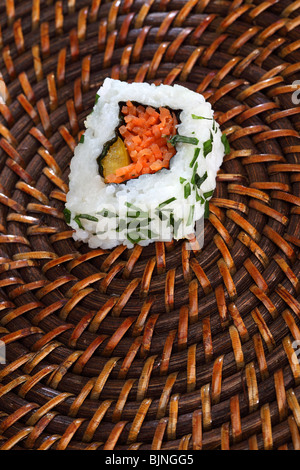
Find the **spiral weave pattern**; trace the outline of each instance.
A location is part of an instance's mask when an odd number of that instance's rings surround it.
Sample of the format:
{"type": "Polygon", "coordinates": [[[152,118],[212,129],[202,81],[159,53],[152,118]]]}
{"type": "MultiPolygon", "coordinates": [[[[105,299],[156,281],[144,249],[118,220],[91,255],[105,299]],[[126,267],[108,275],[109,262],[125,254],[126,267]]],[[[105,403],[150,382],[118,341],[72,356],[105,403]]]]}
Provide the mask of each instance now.
{"type": "Polygon", "coordinates": [[[300,336],[300,236],[300,96],[298,79],[300,68],[300,1],[276,0],[146,0],[0,0],[0,83],[8,100],[0,106],[0,339],[5,351],[5,360],[0,366],[0,449],[154,450],[159,449],[300,449],[300,367],[296,350],[300,336]],[[204,249],[187,250],[184,242],[158,243],[129,250],[122,245],[108,252],[75,242],[62,214],[68,186],[69,162],[84,129],[84,119],[91,111],[98,88],[107,76],[121,80],[183,85],[203,95],[213,106],[215,117],[230,142],[231,153],[225,157],[205,225],[204,249]]]}

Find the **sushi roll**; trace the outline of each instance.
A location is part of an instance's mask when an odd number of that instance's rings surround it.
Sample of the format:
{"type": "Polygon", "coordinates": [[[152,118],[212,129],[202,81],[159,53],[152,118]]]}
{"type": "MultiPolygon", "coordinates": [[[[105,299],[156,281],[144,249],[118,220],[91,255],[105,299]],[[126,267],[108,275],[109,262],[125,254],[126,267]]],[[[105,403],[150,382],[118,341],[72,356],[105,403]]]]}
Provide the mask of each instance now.
{"type": "Polygon", "coordinates": [[[98,92],[92,112],[85,121],[85,130],[76,148],[70,164],[69,187],[64,213],[67,222],[74,230],[73,239],[88,243],[91,248],[110,249],[122,243],[131,249],[136,243],[145,246],[154,241],[168,241],[188,238],[202,232],[203,220],[208,214],[208,202],[215,190],[217,173],[222,163],[224,154],[228,152],[228,142],[214,119],[211,105],[199,94],[179,85],[172,86],[143,83],[128,83],[106,78],[98,92]]]}

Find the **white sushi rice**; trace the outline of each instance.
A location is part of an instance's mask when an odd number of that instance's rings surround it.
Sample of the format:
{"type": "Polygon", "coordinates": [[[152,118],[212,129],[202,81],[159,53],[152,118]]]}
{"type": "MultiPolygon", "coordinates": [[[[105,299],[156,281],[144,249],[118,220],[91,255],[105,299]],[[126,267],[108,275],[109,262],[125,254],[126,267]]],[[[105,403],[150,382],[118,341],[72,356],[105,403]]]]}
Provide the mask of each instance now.
{"type": "Polygon", "coordinates": [[[205,207],[216,185],[216,175],[223,161],[224,149],[220,128],[213,118],[213,110],[203,96],[179,85],[170,86],[141,83],[128,83],[106,78],[97,95],[97,100],[92,112],[85,121],[85,130],[83,142],[77,145],[70,166],[69,188],[65,212],[69,224],[74,230],[73,239],[87,242],[91,248],[99,248],[109,249],[123,243],[131,249],[136,242],[144,246],[154,241],[162,241],[185,238],[195,233],[195,223],[203,220],[205,207]],[[156,108],[168,107],[174,110],[180,110],[177,134],[184,136],[195,138],[197,143],[176,143],[176,153],[170,161],[170,169],[163,169],[153,174],[146,174],[122,184],[106,184],[100,175],[97,160],[107,142],[114,138],[116,129],[119,123],[120,103],[129,100],[156,108]],[[208,154],[204,155],[205,145],[209,140],[212,144],[208,154]]]}

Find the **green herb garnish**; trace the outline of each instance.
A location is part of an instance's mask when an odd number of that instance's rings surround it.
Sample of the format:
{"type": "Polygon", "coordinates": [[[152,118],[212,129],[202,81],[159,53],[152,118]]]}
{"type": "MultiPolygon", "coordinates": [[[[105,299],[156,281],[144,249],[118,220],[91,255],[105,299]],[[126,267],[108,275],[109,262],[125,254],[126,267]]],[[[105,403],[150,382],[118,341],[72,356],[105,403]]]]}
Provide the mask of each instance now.
{"type": "Polygon", "coordinates": [[[84,134],[82,134],[80,139],[79,142],[81,144],[85,143],[84,142],[84,138],[85,138],[84,134]]]}
{"type": "Polygon", "coordinates": [[[74,217],[74,221],[78,224],[79,228],[84,229],[84,226],[82,224],[80,219],[84,219],[96,222],[98,222],[98,218],[90,215],[88,214],[79,214],[74,217]]]}
{"type": "Polygon", "coordinates": [[[160,208],[160,209],[169,204],[175,200],[176,200],[176,197],[173,197],[159,204],[158,208],[160,208]]]}
{"type": "Polygon", "coordinates": [[[155,211],[161,221],[164,221],[166,220],[171,216],[167,215],[171,213],[172,213],[173,209],[171,208],[165,208],[165,206],[166,206],[175,200],[176,200],[176,197],[173,197],[159,204],[158,207],[156,207],[155,211]],[[164,211],[168,213],[168,214],[164,214],[164,211]]]}
{"type": "Polygon", "coordinates": [[[96,105],[100,97],[97,93],[95,99],[95,103],[96,105]]]}
{"type": "Polygon", "coordinates": [[[174,215],[172,212],[170,215],[170,221],[169,219],[170,226],[174,227],[173,228],[173,232],[175,237],[177,236],[178,230],[183,220],[184,219],[180,218],[177,220],[175,220],[174,215]]]}
{"type": "Polygon", "coordinates": [[[148,218],[149,214],[138,207],[129,202],[125,202],[125,205],[132,211],[127,211],[127,217],[132,218],[140,218],[138,217],[148,218]]]}
{"type": "Polygon", "coordinates": [[[191,179],[191,184],[194,185],[195,185],[195,177],[198,167],[198,163],[197,161],[195,165],[194,165],[192,178],[191,179]]]}
{"type": "Polygon", "coordinates": [[[170,143],[174,146],[179,142],[191,144],[196,145],[200,142],[199,141],[197,138],[193,137],[183,136],[178,134],[173,136],[167,141],[170,143]]]}
{"type": "Polygon", "coordinates": [[[127,211],[126,216],[129,218],[134,219],[138,219],[142,218],[142,220],[147,219],[148,219],[148,212],[139,211],[131,212],[127,211]]]}
{"type": "Polygon", "coordinates": [[[84,229],[84,227],[81,222],[79,217],[77,215],[76,217],[75,215],[74,220],[78,225],[80,229],[84,229]]]}
{"type": "Polygon", "coordinates": [[[187,222],[187,226],[191,225],[191,224],[193,220],[195,206],[193,204],[190,208],[190,210],[187,222]]]}
{"type": "Polygon", "coordinates": [[[198,188],[200,188],[200,187],[205,180],[206,180],[208,176],[207,172],[206,172],[200,177],[196,172],[195,177],[195,183],[198,188]]]}
{"type": "Polygon", "coordinates": [[[127,238],[131,243],[136,244],[143,240],[143,238],[139,235],[135,232],[133,233],[136,235],[138,235],[138,237],[136,239],[131,237],[131,234],[127,233],[127,238]]]}
{"type": "Polygon", "coordinates": [[[215,190],[212,190],[203,194],[204,198],[207,199],[211,197],[213,195],[214,191],[215,190]]]}
{"type": "Polygon", "coordinates": [[[109,218],[116,217],[117,215],[107,209],[102,209],[102,211],[97,214],[101,215],[102,217],[109,218]]]}
{"type": "Polygon", "coordinates": [[[204,214],[204,218],[209,218],[209,202],[207,201],[205,201],[205,207],[204,214]]]}
{"type": "Polygon", "coordinates": [[[190,196],[191,192],[191,187],[190,183],[187,183],[184,187],[184,198],[186,199],[190,196]]]}
{"type": "Polygon", "coordinates": [[[206,157],[212,150],[212,140],[210,139],[205,142],[204,142],[203,146],[203,150],[204,158],[206,158],[206,157]]]}
{"type": "Polygon", "coordinates": [[[183,184],[186,180],[186,178],[180,177],[180,183],[183,184]]]}
{"type": "Polygon", "coordinates": [[[194,156],[191,162],[190,163],[190,167],[191,169],[194,165],[198,157],[200,152],[200,148],[196,148],[194,152],[194,156]]]}
{"type": "MultiPolygon", "coordinates": [[[[168,216],[167,215],[162,212],[164,211],[158,211],[157,216],[158,214],[159,219],[162,221],[164,221],[168,219],[168,216]]],[[[170,213],[170,211],[168,211],[169,213],[170,213]]],[[[171,214],[172,212],[171,210],[171,214]]]]}
{"type": "Polygon", "coordinates": [[[63,213],[65,220],[67,224],[70,224],[71,218],[71,211],[69,209],[65,208],[63,211],[63,213]]]}
{"type": "Polygon", "coordinates": [[[174,236],[176,237],[178,233],[178,230],[180,226],[183,221],[183,219],[181,218],[177,220],[174,220],[174,236]]]}
{"type": "Polygon", "coordinates": [[[202,201],[201,202],[201,204],[204,204],[205,203],[205,199],[200,195],[199,196],[198,192],[196,192],[196,202],[202,201]]]}
{"type": "Polygon", "coordinates": [[[228,155],[230,152],[230,147],[227,137],[225,133],[223,133],[221,139],[222,142],[224,146],[225,151],[225,155],[228,155]]]}
{"type": "Polygon", "coordinates": [[[209,118],[201,116],[198,116],[194,114],[192,114],[192,118],[195,119],[202,119],[209,120],[213,120],[213,118],[209,118]]]}
{"type": "Polygon", "coordinates": [[[90,214],[80,214],[76,217],[80,217],[79,218],[88,220],[97,222],[100,220],[97,217],[89,215],[90,214]]]}

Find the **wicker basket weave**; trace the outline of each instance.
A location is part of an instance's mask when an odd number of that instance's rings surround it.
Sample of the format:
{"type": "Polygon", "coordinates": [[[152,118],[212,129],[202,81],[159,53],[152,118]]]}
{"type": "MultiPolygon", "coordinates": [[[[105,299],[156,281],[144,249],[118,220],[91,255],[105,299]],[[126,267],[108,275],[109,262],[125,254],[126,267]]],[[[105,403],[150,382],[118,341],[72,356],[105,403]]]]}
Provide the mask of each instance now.
{"type": "Polygon", "coordinates": [[[297,354],[300,313],[300,141],[300,94],[299,90],[300,50],[300,0],[254,0],[116,0],[112,2],[97,0],[0,0],[0,65],[7,102],[0,105],[0,336],[5,357],[0,369],[0,449],[98,449],[102,450],[157,449],[300,449],[300,367],[297,354]],[[216,118],[230,141],[231,154],[225,157],[205,225],[205,248],[188,252],[182,242],[158,243],[129,250],[121,246],[107,253],[74,242],[70,228],[65,224],[62,213],[66,196],[70,158],[84,128],[84,119],[92,108],[97,90],[106,76],[126,80],[171,84],[180,83],[204,95],[214,108],[216,118]]]}

